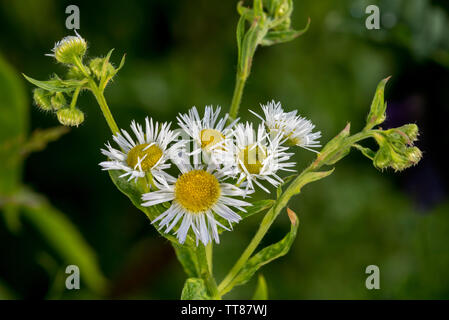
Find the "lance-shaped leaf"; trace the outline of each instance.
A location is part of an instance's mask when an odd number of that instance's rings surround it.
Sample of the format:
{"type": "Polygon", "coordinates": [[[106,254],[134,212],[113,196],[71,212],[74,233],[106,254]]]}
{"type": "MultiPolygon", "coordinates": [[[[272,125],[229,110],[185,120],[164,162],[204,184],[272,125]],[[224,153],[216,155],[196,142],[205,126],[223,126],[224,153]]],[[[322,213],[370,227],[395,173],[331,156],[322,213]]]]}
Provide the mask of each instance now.
{"type": "Polygon", "coordinates": [[[296,237],[297,231],[299,224],[296,214],[292,211],[288,210],[289,217],[291,222],[291,227],[290,231],[282,240],[263,249],[256,254],[245,263],[241,270],[233,281],[233,285],[241,285],[249,281],[256,271],[260,269],[264,265],[274,260],[287,254],[291,247],[296,237]]]}
{"type": "Polygon", "coordinates": [[[373,160],[376,154],[376,152],[369,148],[365,147],[362,146],[358,144],[354,144],[353,147],[354,147],[359,150],[360,150],[362,154],[366,156],[368,158],[372,160],[373,160]]]}
{"type": "Polygon", "coordinates": [[[207,292],[207,289],[203,280],[204,279],[196,278],[188,278],[185,283],[181,294],[181,300],[209,300],[211,299],[207,292]]]}
{"type": "Polygon", "coordinates": [[[259,274],[257,286],[254,294],[252,300],[268,300],[268,289],[266,281],[263,275],[261,274],[259,274]]]}
{"type": "Polygon", "coordinates": [[[384,79],[379,83],[377,87],[376,92],[372,101],[369,114],[368,114],[366,122],[367,122],[366,129],[370,129],[377,125],[378,125],[384,122],[386,117],[386,111],[387,105],[384,99],[384,94],[385,86],[388,81],[390,77],[384,79]]]}
{"type": "Polygon", "coordinates": [[[276,30],[270,31],[267,33],[261,42],[261,45],[266,46],[270,46],[275,44],[287,42],[291,41],[305,33],[309,28],[311,21],[309,17],[307,24],[303,29],[299,30],[293,30],[293,29],[277,31],[276,30]]]}
{"type": "Polygon", "coordinates": [[[290,175],[284,178],[283,177],[283,182],[277,189],[277,198],[278,200],[282,193],[282,187],[289,183],[291,181],[296,177],[299,175],[296,173],[291,175],[290,175]]]}
{"type": "MultiPolygon", "coordinates": [[[[294,195],[300,193],[302,188],[307,184],[324,178],[328,176],[333,173],[334,169],[335,168],[332,169],[327,171],[309,172],[297,177],[292,183],[292,187],[291,189],[289,188],[293,194],[294,195]]],[[[282,205],[282,203],[281,203],[277,205],[282,205]]]]}
{"type": "Polygon", "coordinates": [[[63,80],[57,77],[46,81],[42,81],[34,79],[23,74],[23,75],[28,81],[36,86],[48,91],[55,92],[70,92],[74,91],[77,87],[81,87],[87,83],[87,80],[63,80]]]}
{"type": "Polygon", "coordinates": [[[174,243],[172,243],[177,257],[181,264],[188,277],[196,277],[200,276],[199,268],[194,248],[174,243]]]}
{"type": "Polygon", "coordinates": [[[334,164],[345,156],[350,152],[350,148],[351,146],[346,143],[346,138],[349,137],[350,131],[350,123],[348,123],[344,129],[336,136],[332,140],[328,142],[319,154],[315,162],[321,162],[327,165],[332,165],[334,164]]]}

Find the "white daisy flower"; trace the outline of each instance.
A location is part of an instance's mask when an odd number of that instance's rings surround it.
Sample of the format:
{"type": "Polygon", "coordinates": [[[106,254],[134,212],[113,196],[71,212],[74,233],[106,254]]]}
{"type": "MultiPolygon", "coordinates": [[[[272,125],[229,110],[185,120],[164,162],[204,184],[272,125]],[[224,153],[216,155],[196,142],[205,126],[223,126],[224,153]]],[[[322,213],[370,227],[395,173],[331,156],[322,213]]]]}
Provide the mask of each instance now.
{"type": "Polygon", "coordinates": [[[151,206],[166,202],[171,202],[171,207],[151,222],[158,223],[160,228],[166,227],[165,232],[169,232],[179,225],[174,233],[181,244],[185,242],[188,233],[191,228],[196,238],[196,242],[201,241],[205,246],[213,240],[219,244],[218,226],[228,231],[229,229],[218,220],[226,220],[232,229],[232,223],[238,223],[242,218],[231,207],[235,208],[241,211],[245,211],[244,207],[252,204],[231,197],[244,195],[244,191],[233,185],[222,181],[224,177],[223,172],[211,167],[197,166],[192,167],[188,161],[176,162],[182,174],[167,186],[160,186],[159,190],[142,195],[143,206],[151,206]]]}
{"type": "Polygon", "coordinates": [[[107,150],[103,149],[100,151],[110,159],[100,163],[104,170],[121,170],[125,172],[119,177],[129,177],[128,180],[141,178],[149,174],[160,184],[166,185],[171,176],[163,171],[169,168],[170,164],[166,162],[172,157],[176,156],[180,153],[185,142],[180,140],[169,147],[169,144],[177,138],[179,134],[169,129],[171,125],[166,123],[160,124],[157,122],[153,123],[153,118],[145,118],[145,132],[140,124],[132,121],[130,127],[135,135],[137,142],[132,138],[128,132],[122,129],[120,133],[114,134],[113,139],[121,149],[115,149],[108,143],[106,144],[107,150]]]}
{"type": "Polygon", "coordinates": [[[233,162],[233,166],[225,166],[224,172],[228,175],[237,175],[237,185],[247,186],[245,192],[250,192],[254,190],[254,183],[269,194],[269,190],[262,185],[258,180],[265,180],[276,188],[284,181],[278,176],[277,172],[281,170],[294,172],[296,170],[290,168],[295,166],[295,162],[287,162],[294,153],[285,153],[289,148],[281,145],[284,139],[281,133],[273,137],[269,136],[263,124],[260,124],[256,133],[253,128],[252,124],[248,123],[244,124],[238,124],[235,128],[233,133],[235,140],[235,144],[232,152],[220,151],[227,164],[233,162]]]}
{"type": "Polygon", "coordinates": [[[261,119],[265,124],[270,133],[277,135],[280,131],[286,139],[287,144],[292,146],[294,145],[299,146],[310,151],[318,152],[310,148],[321,147],[320,142],[318,141],[321,136],[321,132],[312,132],[315,127],[311,121],[298,115],[297,114],[297,110],[290,112],[284,112],[280,102],[275,102],[274,100],[266,104],[261,106],[265,116],[265,120],[253,111],[250,111],[261,119]]]}
{"type": "Polygon", "coordinates": [[[225,125],[229,117],[227,113],[223,118],[218,119],[221,110],[220,106],[215,109],[211,106],[206,106],[205,109],[203,118],[201,118],[196,108],[197,107],[192,107],[187,114],[181,114],[177,117],[179,126],[193,139],[193,150],[189,155],[195,155],[200,154],[202,150],[204,155],[213,155],[216,150],[225,148],[227,142],[232,132],[232,128],[237,121],[237,120],[228,125],[225,125]]]}

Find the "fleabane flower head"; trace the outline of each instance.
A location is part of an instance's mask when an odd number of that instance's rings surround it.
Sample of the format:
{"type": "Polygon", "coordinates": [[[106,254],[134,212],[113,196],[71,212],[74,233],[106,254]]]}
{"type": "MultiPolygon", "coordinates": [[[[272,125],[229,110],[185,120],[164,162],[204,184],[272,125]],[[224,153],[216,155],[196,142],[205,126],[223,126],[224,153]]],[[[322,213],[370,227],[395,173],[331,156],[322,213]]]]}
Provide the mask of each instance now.
{"type": "Polygon", "coordinates": [[[202,152],[206,155],[212,155],[212,159],[216,159],[213,156],[216,150],[225,148],[232,132],[232,127],[236,124],[237,120],[228,125],[226,125],[228,118],[228,114],[219,119],[220,109],[222,108],[218,107],[215,109],[211,106],[206,106],[203,117],[201,118],[195,106],[193,107],[187,113],[181,114],[177,117],[179,126],[193,139],[193,149],[190,155],[200,154],[202,152]]]}
{"type": "Polygon", "coordinates": [[[75,64],[76,58],[81,60],[86,52],[87,48],[87,43],[75,30],[76,36],[68,36],[62,39],[61,41],[57,42],[52,50],[53,54],[47,54],[47,56],[51,56],[55,58],[58,62],[66,64],[75,64]]]}
{"type": "Polygon", "coordinates": [[[224,159],[224,173],[231,176],[237,176],[237,185],[246,186],[245,191],[246,193],[254,191],[256,185],[268,193],[270,191],[259,182],[264,180],[276,187],[284,181],[278,176],[278,171],[296,171],[293,169],[289,169],[295,166],[295,162],[287,162],[294,153],[287,153],[288,147],[282,146],[283,136],[280,132],[275,136],[270,137],[263,124],[259,125],[256,133],[251,122],[245,124],[241,123],[237,124],[233,132],[234,140],[234,147],[232,151],[219,151],[220,157],[224,159]]]}
{"type": "Polygon", "coordinates": [[[119,177],[129,177],[128,180],[141,178],[146,176],[147,174],[157,182],[166,186],[171,177],[164,171],[170,167],[168,160],[182,152],[184,142],[180,141],[173,143],[169,148],[169,144],[177,138],[179,133],[170,130],[170,124],[165,123],[161,124],[157,122],[153,123],[153,118],[145,118],[145,132],[142,126],[133,121],[130,126],[136,138],[134,140],[129,133],[122,129],[120,133],[114,134],[113,139],[121,149],[114,148],[108,143],[106,144],[107,150],[102,148],[101,152],[110,159],[107,161],[101,162],[100,165],[105,170],[119,170],[125,172],[119,177]]]}
{"type": "Polygon", "coordinates": [[[185,241],[191,229],[196,239],[197,246],[200,241],[205,245],[213,241],[219,243],[218,227],[228,230],[232,227],[232,223],[237,223],[241,220],[241,216],[235,212],[235,208],[241,211],[245,211],[244,207],[252,204],[232,197],[244,196],[244,191],[233,185],[222,181],[227,178],[222,171],[215,166],[192,165],[185,158],[181,161],[174,161],[182,173],[167,186],[158,186],[159,190],[142,194],[143,206],[152,206],[166,202],[170,202],[171,206],[151,222],[158,223],[160,228],[165,228],[166,233],[176,229],[175,234],[182,245],[185,241]],[[228,222],[230,228],[218,221],[228,222]]]}
{"type": "Polygon", "coordinates": [[[280,102],[276,102],[273,100],[265,105],[261,105],[265,118],[263,118],[256,113],[252,111],[251,112],[261,119],[265,124],[268,131],[272,134],[276,135],[280,132],[286,140],[286,143],[291,146],[298,146],[310,151],[317,152],[311,148],[321,147],[319,140],[321,136],[321,132],[312,132],[315,126],[311,121],[298,115],[296,110],[289,112],[284,112],[280,102]]]}

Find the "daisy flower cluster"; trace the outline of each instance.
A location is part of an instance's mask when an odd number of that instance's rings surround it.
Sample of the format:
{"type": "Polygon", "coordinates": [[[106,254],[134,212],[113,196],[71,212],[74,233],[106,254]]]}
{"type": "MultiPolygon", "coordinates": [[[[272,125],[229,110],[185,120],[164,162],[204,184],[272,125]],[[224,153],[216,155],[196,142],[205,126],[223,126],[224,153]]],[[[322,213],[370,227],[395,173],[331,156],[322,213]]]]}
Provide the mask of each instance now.
{"type": "Polygon", "coordinates": [[[273,101],[261,106],[265,117],[255,114],[263,121],[256,126],[248,122],[230,121],[228,115],[220,116],[221,108],[206,107],[202,117],[195,107],[177,117],[179,129],[172,130],[170,123],[159,123],[150,118],[146,118],[144,127],[133,121],[131,125],[131,134],[123,129],[113,137],[115,148],[108,142],[102,152],[108,159],[100,164],[103,170],[118,170],[123,172],[120,177],[136,181],[143,179],[147,186],[147,192],[142,194],[142,205],[147,207],[165,203],[165,211],[152,221],[167,233],[173,232],[180,243],[184,243],[190,231],[195,235],[197,245],[200,241],[205,245],[213,241],[219,244],[219,228],[230,231],[233,223],[237,223],[242,219],[238,212],[245,212],[245,208],[251,205],[249,195],[259,188],[269,193],[268,185],[277,187],[284,182],[279,174],[283,171],[294,171],[295,163],[290,161],[293,153],[288,150],[295,145],[311,150],[319,146],[320,132],[313,132],[314,126],[311,122],[297,115],[295,111],[285,113],[280,104],[273,101]]]}

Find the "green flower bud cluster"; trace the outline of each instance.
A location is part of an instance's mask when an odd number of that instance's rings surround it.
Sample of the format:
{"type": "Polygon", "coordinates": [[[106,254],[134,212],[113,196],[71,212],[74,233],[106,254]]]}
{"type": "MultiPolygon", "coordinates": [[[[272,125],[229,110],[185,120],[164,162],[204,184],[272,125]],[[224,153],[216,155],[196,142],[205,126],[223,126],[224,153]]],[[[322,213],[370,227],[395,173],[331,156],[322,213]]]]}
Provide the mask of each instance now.
{"type": "Polygon", "coordinates": [[[66,106],[67,104],[64,94],[61,92],[54,92],[46,91],[40,88],[36,88],[33,92],[33,98],[35,103],[41,110],[46,111],[56,111],[66,106]]]}
{"type": "Polygon", "coordinates": [[[83,112],[76,107],[68,104],[66,99],[66,95],[72,96],[72,103],[74,97],[75,103],[79,92],[79,88],[76,92],[76,95],[70,92],[64,91],[66,92],[57,91],[45,90],[41,88],[36,88],[33,93],[33,98],[36,105],[42,110],[48,112],[52,112],[56,114],[58,119],[61,124],[68,126],[79,126],[84,120],[84,116],[83,112]]]}
{"type": "Polygon", "coordinates": [[[350,152],[351,148],[355,148],[362,152],[362,154],[372,160],[375,167],[381,170],[388,168],[392,168],[397,171],[401,171],[418,163],[422,157],[422,152],[413,143],[417,141],[419,134],[418,126],[415,124],[407,124],[397,128],[382,130],[373,127],[382,124],[386,117],[386,103],[384,100],[384,90],[388,78],[381,81],[378,86],[368,115],[365,128],[360,132],[351,136],[349,123],[338,135],[328,142],[319,154],[313,166],[329,165],[333,165],[344,157],[350,152]],[[368,138],[373,138],[380,147],[377,151],[361,146],[359,142],[368,138]]]}
{"type": "Polygon", "coordinates": [[[375,167],[382,170],[386,168],[390,167],[397,171],[401,171],[418,163],[422,157],[422,151],[412,144],[417,140],[418,134],[418,127],[414,124],[408,124],[401,127],[378,132],[374,134],[374,138],[379,145],[379,149],[375,155],[373,161],[375,167]]]}
{"type": "Polygon", "coordinates": [[[59,122],[66,126],[79,126],[84,120],[84,113],[76,106],[79,93],[84,89],[90,90],[97,96],[102,95],[107,84],[124,64],[124,56],[119,67],[115,69],[109,60],[113,50],[111,50],[105,58],[94,58],[90,60],[87,66],[83,64],[83,60],[87,51],[87,43],[77,32],[75,36],[68,36],[56,43],[52,51],[54,53],[48,55],[53,57],[60,63],[64,64],[68,69],[66,75],[66,79],[62,79],[55,75],[49,80],[45,81],[41,81],[25,76],[26,79],[39,88],[34,89],[33,97],[36,105],[42,110],[55,113],[59,122]]]}
{"type": "Polygon", "coordinates": [[[418,140],[419,130],[417,124],[407,124],[397,128],[387,129],[373,129],[374,127],[383,123],[386,118],[386,108],[387,104],[384,99],[384,92],[385,86],[389,78],[386,78],[379,83],[371,105],[370,111],[367,117],[365,129],[364,128],[363,133],[374,138],[380,148],[376,151],[356,145],[355,147],[359,149],[363,154],[372,160],[375,167],[381,170],[388,168],[392,168],[396,171],[401,171],[418,163],[422,157],[422,152],[413,143],[418,140]]]}

